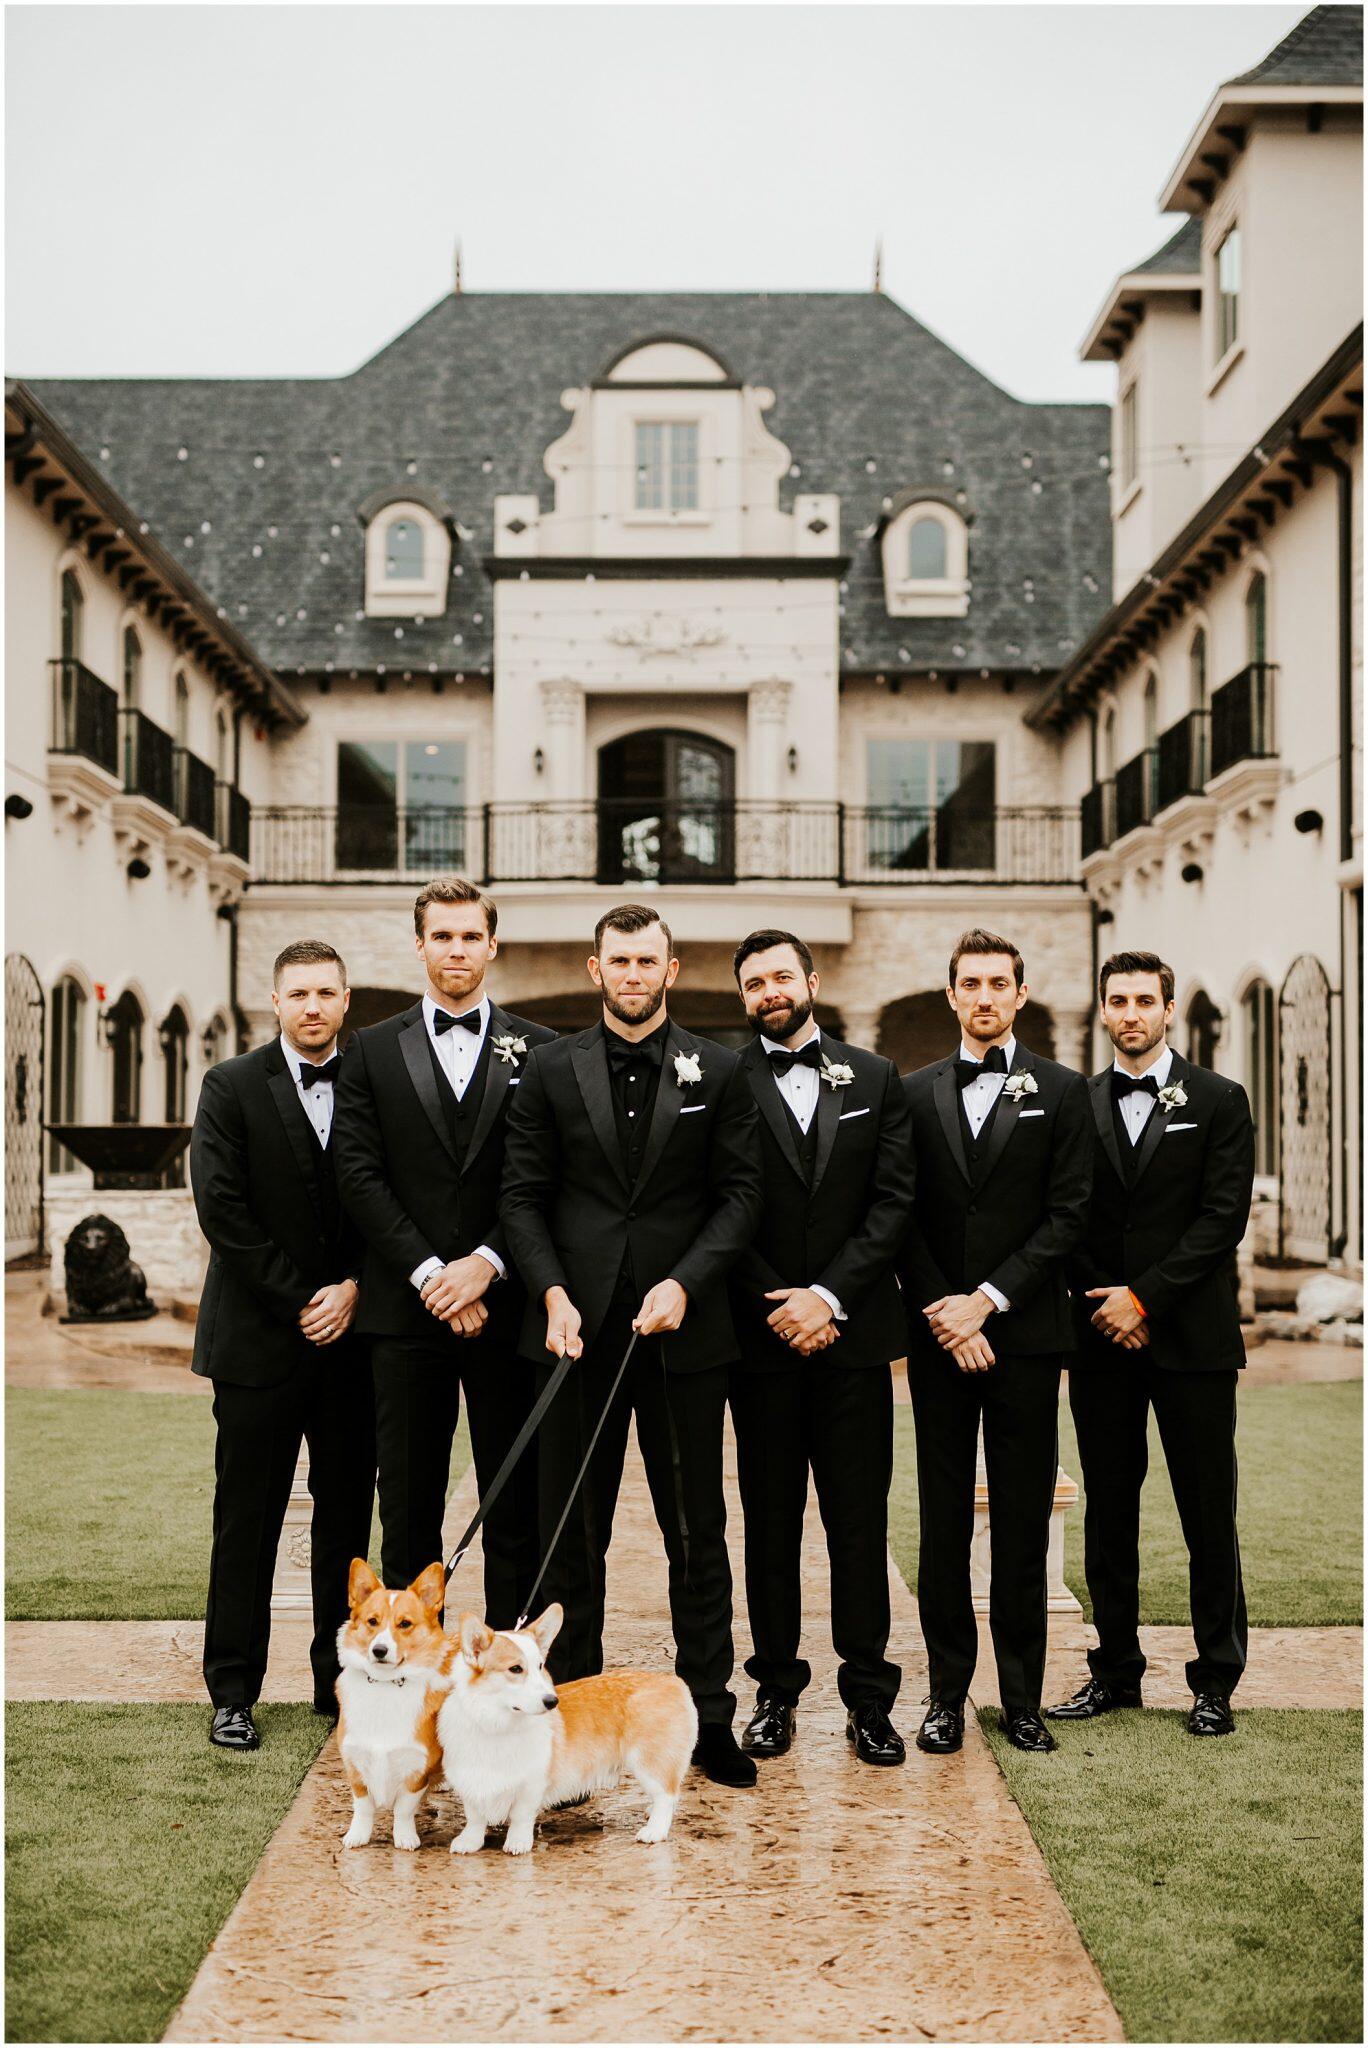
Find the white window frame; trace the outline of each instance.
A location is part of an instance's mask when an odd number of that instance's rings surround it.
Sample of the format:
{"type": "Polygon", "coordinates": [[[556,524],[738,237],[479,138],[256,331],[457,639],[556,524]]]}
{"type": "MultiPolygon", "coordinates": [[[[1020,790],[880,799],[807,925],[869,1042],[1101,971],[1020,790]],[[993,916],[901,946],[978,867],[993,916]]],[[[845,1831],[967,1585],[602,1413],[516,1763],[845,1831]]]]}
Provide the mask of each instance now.
{"type": "MultiPolygon", "coordinates": [[[[623,522],[636,526],[684,527],[709,525],[713,516],[710,485],[710,448],[709,421],[695,409],[672,406],[667,399],[662,403],[653,401],[648,408],[632,412],[625,422],[622,515],[623,522]],[[639,430],[646,427],[691,427],[697,435],[696,471],[697,503],[690,507],[644,507],[637,505],[638,467],[637,451],[639,430]]],[[[668,476],[670,465],[667,459],[664,468],[668,476]]]]}
{"type": "Polygon", "coordinates": [[[1133,375],[1119,393],[1117,413],[1117,459],[1119,484],[1123,504],[1129,502],[1139,485],[1139,378],[1133,375]]]}
{"type": "Polygon", "coordinates": [[[905,505],[888,523],[883,534],[882,551],[886,607],[890,617],[963,617],[969,610],[968,528],[958,510],[937,499],[929,498],[905,505]],[[946,535],[946,575],[941,578],[911,578],[907,573],[908,541],[912,527],[928,516],[941,525],[946,535]]]}
{"type": "MultiPolygon", "coordinates": [[[[336,866],[337,874],[362,876],[388,872],[405,879],[430,871],[430,865],[409,867],[404,864],[403,826],[409,815],[404,751],[408,745],[455,743],[464,748],[465,798],[461,805],[452,807],[464,813],[463,836],[466,843],[462,854],[469,855],[471,832],[470,815],[479,809],[479,802],[472,793],[473,777],[477,763],[476,730],[468,725],[452,728],[435,723],[419,731],[412,724],[402,728],[388,724],[379,730],[341,728],[330,735],[331,750],[328,767],[333,813],[335,821],[342,811],[338,786],[339,752],[342,745],[375,746],[391,744],[396,747],[396,792],[394,802],[396,825],[396,863],[393,869],[346,866],[336,866]]],[[[335,858],[336,841],[334,825],[333,854],[335,858]]]]}
{"type": "Polygon", "coordinates": [[[451,562],[451,538],[446,526],[426,506],[397,498],[380,507],[369,521],[366,533],[366,615],[373,617],[432,617],[445,613],[451,562]],[[389,525],[400,518],[414,522],[423,535],[424,573],[420,578],[391,579],[385,574],[389,525]]]}

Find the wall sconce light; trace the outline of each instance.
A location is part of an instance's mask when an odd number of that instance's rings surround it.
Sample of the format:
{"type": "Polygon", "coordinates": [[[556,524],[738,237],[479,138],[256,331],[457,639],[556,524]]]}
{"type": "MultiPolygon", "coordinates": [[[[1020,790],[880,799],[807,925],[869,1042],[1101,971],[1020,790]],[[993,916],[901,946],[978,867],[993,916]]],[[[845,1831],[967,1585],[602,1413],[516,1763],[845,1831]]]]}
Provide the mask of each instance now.
{"type": "Polygon", "coordinates": [[[1323,829],[1324,821],[1322,813],[1315,809],[1306,809],[1296,814],[1293,821],[1295,830],[1302,834],[1318,833],[1323,829]]]}
{"type": "Polygon", "coordinates": [[[217,1043],[217,1031],[214,1023],[211,1022],[204,1027],[199,1035],[199,1042],[202,1059],[206,1065],[213,1062],[217,1043]]]}
{"type": "Polygon", "coordinates": [[[797,772],[799,761],[798,751],[795,745],[790,745],[787,752],[787,762],[790,775],[797,772]]]}
{"type": "Polygon", "coordinates": [[[1181,879],[1186,883],[1200,883],[1204,877],[1204,870],[1201,865],[1195,862],[1189,862],[1181,868],[1181,879]]]}
{"type": "Polygon", "coordinates": [[[147,879],[151,873],[151,869],[148,863],[140,857],[135,857],[128,862],[126,872],[131,879],[138,880],[147,879]]]}
{"type": "Polygon", "coordinates": [[[4,803],[4,814],[7,819],[22,821],[32,815],[33,805],[31,801],[16,792],[7,796],[4,803]]]}
{"type": "Polygon", "coordinates": [[[106,1048],[113,1050],[117,1042],[119,1034],[119,1021],[112,1008],[101,1011],[98,1019],[101,1038],[106,1048]]]}
{"type": "Polygon", "coordinates": [[[1100,926],[1113,924],[1115,920],[1114,912],[1107,908],[1102,908],[1097,911],[1097,924],[1100,926]]]}
{"type": "Polygon", "coordinates": [[[539,777],[545,772],[546,760],[544,750],[539,746],[535,749],[532,759],[534,771],[539,777]]]}

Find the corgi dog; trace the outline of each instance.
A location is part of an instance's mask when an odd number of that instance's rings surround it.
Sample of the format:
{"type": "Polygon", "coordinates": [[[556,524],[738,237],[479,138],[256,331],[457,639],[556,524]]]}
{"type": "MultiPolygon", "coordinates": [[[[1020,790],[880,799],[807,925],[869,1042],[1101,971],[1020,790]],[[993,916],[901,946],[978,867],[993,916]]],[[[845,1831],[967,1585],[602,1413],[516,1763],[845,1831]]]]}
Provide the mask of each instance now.
{"type": "Polygon", "coordinates": [[[538,1813],[591,1792],[612,1789],[628,1772],[651,1799],[650,1811],[636,1841],[653,1845],[667,1838],[697,1737],[697,1713],[689,1690],[677,1676],[620,1670],[555,1686],[544,1669],[545,1658],[564,1618],[557,1602],[523,1630],[495,1633],[473,1614],[463,1615],[449,1685],[438,1709],[437,1728],[447,1782],[465,1806],[465,1827],[450,1843],[452,1853],[467,1855],[481,1850],[489,1827],[507,1822],[503,1851],[517,1856],[531,1851],[538,1813]]]}
{"type": "Polygon", "coordinates": [[[342,1840],[349,1849],[370,1843],[377,1808],[393,1808],[393,1846],[412,1851],[421,1846],[414,1818],[423,1795],[439,1778],[442,1760],[437,1734],[437,1712],[447,1689],[456,1646],[439,1621],[447,1587],[442,1563],[431,1564],[406,1590],[385,1590],[365,1559],[353,1559],[349,1576],[350,1617],[338,1632],[339,1747],[353,1798],[352,1821],[342,1840]]]}

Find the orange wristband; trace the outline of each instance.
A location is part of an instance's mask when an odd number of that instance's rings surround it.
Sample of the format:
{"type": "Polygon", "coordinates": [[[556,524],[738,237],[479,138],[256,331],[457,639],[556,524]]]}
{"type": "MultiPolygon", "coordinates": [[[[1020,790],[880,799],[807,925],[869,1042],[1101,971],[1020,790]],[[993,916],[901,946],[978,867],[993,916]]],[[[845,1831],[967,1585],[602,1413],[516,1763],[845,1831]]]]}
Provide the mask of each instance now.
{"type": "Polygon", "coordinates": [[[1132,1290],[1128,1288],[1127,1291],[1130,1299],[1135,1309],[1142,1319],[1147,1319],[1147,1312],[1144,1306],[1132,1290]]]}

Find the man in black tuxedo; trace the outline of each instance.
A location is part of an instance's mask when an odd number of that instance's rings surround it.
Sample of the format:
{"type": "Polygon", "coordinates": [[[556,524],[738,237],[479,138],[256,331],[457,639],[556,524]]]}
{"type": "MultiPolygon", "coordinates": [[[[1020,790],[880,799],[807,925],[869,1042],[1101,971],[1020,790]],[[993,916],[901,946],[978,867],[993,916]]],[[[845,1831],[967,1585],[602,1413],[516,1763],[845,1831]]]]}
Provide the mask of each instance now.
{"type": "Polygon", "coordinates": [[[1056,1747],[1039,1714],[1047,1633],[1047,1548],[1057,1465],[1058,1397],[1063,1356],[1074,1344],[1064,1264],[1084,1228],[1092,1178],[1091,1130],[1085,1078],[1018,1045],[1013,1020],[1028,997],[1021,954],[1007,939],[977,929],[963,934],[951,956],[947,996],[962,1032],[958,1053],[906,1078],[917,1167],[916,1195],[900,1265],[910,1336],[908,1372],[916,1425],[920,1507],[919,1608],[929,1655],[931,1702],[917,1740],[928,1753],[948,1753],[962,1744],[964,1706],[979,1646],[970,1579],[977,1438],[982,1417],[990,1503],[991,1555],[990,1618],[1005,1732],[1016,1747],[1039,1754],[1056,1747]]]}
{"type": "Polygon", "coordinates": [[[308,1443],[314,1633],[311,1652],[316,1712],[336,1713],[337,1630],[348,1614],[348,1566],[368,1548],[376,1473],[368,1359],[354,1331],[361,1245],[344,1217],[336,1182],[332,1141],[338,1034],[349,1000],[344,964],[330,944],[305,940],[286,947],[275,962],[272,1002],[282,1030],[278,1040],[208,1070],[202,1081],[189,1154],[194,1201],[210,1256],[195,1332],[192,1370],[213,1380],[217,1437],[212,1549],[204,1644],[204,1676],[213,1706],[210,1741],[245,1751],[260,1745],[252,1714],[266,1670],[274,1564],[302,1439],[308,1443]]]}
{"type": "Polygon", "coordinates": [[[1092,1677],[1071,1699],[1050,1710],[1053,1719],[1084,1720],[1119,1707],[1140,1707],[1145,1659],[1138,1640],[1140,1495],[1148,1463],[1148,1413],[1154,1410],[1190,1559],[1190,1596],[1197,1655],[1186,1667],[1194,1702],[1187,1725],[1195,1736],[1218,1736],[1234,1730],[1230,1699],[1247,1659],[1247,1621],[1236,1526],[1236,1387],[1245,1354],[1239,1319],[1237,1250],[1248,1223],[1255,1163],[1254,1132],[1247,1098],[1240,1085],[1184,1060],[1166,1042],[1174,1011],[1174,971],[1154,953],[1128,952],[1109,957],[1100,972],[1101,1023],[1116,1050],[1114,1062],[1090,1083],[1096,1177],[1086,1232],[1070,1263],[1079,1341],[1069,1386],[1085,1487],[1085,1566],[1099,1641],[1088,1657],[1092,1677]]]}
{"type": "MultiPolygon", "coordinates": [[[[428,883],[414,902],[415,948],[427,976],[422,1000],[393,1018],[357,1032],[343,1063],[339,1086],[337,1150],[342,1199],[365,1241],[360,1327],[372,1340],[384,1582],[403,1587],[440,1556],[452,1443],[464,1384],[477,1484],[484,1494],[533,1405],[532,1372],[516,1353],[524,1302],[497,1216],[506,1119],[532,1047],[556,1034],[501,1009],[485,990],[486,970],[497,955],[497,907],[467,880],[449,878],[428,883]]],[[[535,1455],[528,1450],[483,1525],[486,1620],[496,1629],[513,1626],[538,1567],[535,1455]]]]}
{"type": "Polygon", "coordinates": [[[635,1330],[639,1339],[586,1475],[582,1499],[553,1555],[546,1594],[563,1602],[566,1619],[551,1656],[557,1678],[570,1679],[601,1671],[606,1559],[632,1413],[668,1561],[677,1671],[692,1690],[701,1722],[696,1762],[719,1783],[754,1784],[757,1769],[733,1738],[731,1579],[725,1536],[722,1448],[728,1364],[737,1354],[725,1282],[760,1219],[761,1199],[754,1106],[736,1054],[684,1032],[667,1016],[665,997],[678,972],[669,932],[653,910],[628,904],[600,918],[588,970],[603,999],[602,1023],[533,1053],[510,1118],[502,1214],[512,1252],[529,1290],[522,1349],[549,1378],[546,1354],[569,1353],[579,1364],[551,1407],[540,1435],[543,1532],[549,1541],[635,1330]]]}
{"type": "Polygon", "coordinates": [[[766,929],[751,933],[736,951],[733,968],[755,1040],[741,1058],[759,1113],[765,1203],[757,1236],[731,1272],[731,1297],[741,1355],[732,1369],[730,1389],[745,1526],[747,1599],[755,1651],[745,1668],[757,1685],[756,1710],[742,1737],[742,1747],[756,1757],[782,1755],[792,1744],[796,1705],[812,1674],[800,1655],[800,1560],[809,1468],[816,1487],[830,1561],[833,1640],[841,1661],[838,1682],[856,1755],[873,1766],[902,1764],[906,1748],[888,1718],[902,1675],[886,1656],[890,1622],[886,1542],[893,1445],[891,1362],[906,1352],[906,1329],[893,1266],[914,1198],[909,1114],[896,1070],[890,1061],[821,1032],[812,1013],[820,983],[808,946],[789,931],[766,929]]]}

